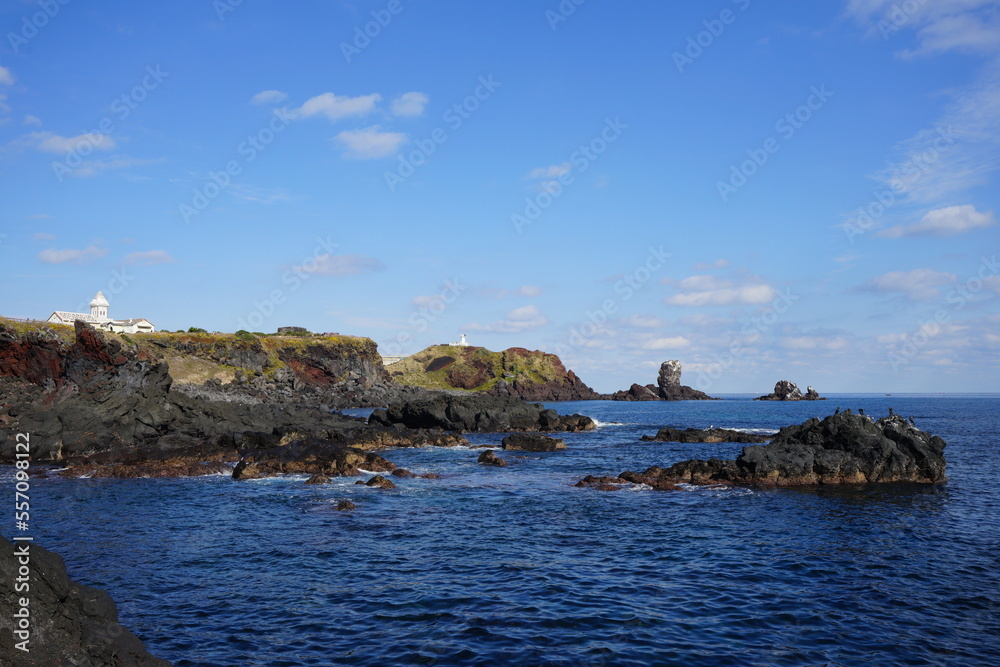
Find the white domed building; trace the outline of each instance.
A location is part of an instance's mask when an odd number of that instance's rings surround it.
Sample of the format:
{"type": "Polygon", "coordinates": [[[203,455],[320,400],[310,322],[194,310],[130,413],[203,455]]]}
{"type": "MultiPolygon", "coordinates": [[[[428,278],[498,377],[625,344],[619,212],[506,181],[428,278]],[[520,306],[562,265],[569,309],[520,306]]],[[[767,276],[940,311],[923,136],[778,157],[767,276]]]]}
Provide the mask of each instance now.
{"type": "Polygon", "coordinates": [[[154,324],[143,318],[119,320],[114,320],[108,317],[108,309],[110,305],[103,293],[99,291],[90,303],[90,314],[61,311],[54,311],[47,321],[47,323],[72,325],[78,320],[103,330],[118,333],[151,333],[155,331],[154,324]]]}

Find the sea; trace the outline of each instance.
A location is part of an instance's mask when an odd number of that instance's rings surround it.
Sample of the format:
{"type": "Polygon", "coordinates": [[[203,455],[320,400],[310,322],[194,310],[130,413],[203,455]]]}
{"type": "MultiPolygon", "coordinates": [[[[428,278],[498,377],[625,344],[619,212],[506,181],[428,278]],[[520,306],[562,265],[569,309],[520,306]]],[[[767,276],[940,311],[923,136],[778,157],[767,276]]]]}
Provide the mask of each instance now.
{"type": "MultiPolygon", "coordinates": [[[[500,452],[505,469],[477,465],[477,447],[397,449],[382,453],[396,465],[440,479],[393,479],[397,489],[379,490],[354,484],[358,478],[339,478],[329,485],[307,487],[303,476],[237,482],[224,475],[198,478],[117,480],[42,478],[32,479],[32,531],[36,542],[63,555],[74,580],[107,590],[117,602],[121,622],[141,638],[152,653],[181,666],[414,665],[1000,665],[1000,394],[853,394],[816,402],[755,402],[745,395],[728,395],[717,401],[629,403],[600,401],[547,404],[561,413],[587,413],[601,424],[594,432],[564,435],[568,449],[550,453],[500,452]],[[635,485],[611,492],[573,486],[582,476],[612,474],[695,458],[736,457],[744,445],[642,442],[663,426],[732,428],[762,433],[831,413],[838,407],[884,417],[890,408],[947,441],[947,484],[775,489],[693,487],[666,493],[635,485]],[[358,505],[352,512],[335,510],[341,499],[358,505]]],[[[469,434],[473,446],[498,445],[504,434],[469,434]]],[[[11,481],[11,468],[2,469],[3,484],[11,481]]]]}

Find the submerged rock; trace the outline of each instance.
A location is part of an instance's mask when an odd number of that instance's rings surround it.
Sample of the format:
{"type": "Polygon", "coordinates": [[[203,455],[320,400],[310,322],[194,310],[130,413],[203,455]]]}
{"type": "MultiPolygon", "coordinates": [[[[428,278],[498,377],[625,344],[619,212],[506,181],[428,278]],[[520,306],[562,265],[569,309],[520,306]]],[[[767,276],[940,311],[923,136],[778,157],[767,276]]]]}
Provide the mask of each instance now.
{"type": "Polygon", "coordinates": [[[332,482],[332,478],[322,474],[318,473],[311,476],[305,483],[307,485],[318,485],[327,484],[332,482]]]}
{"type": "Polygon", "coordinates": [[[388,479],[380,475],[376,475],[365,483],[366,486],[374,488],[389,489],[393,489],[397,487],[388,479]]]}
{"type": "Polygon", "coordinates": [[[799,425],[782,428],[769,444],[747,446],[735,460],[712,459],[683,461],[668,468],[652,467],[642,473],[624,472],[617,479],[619,483],[644,483],[657,488],[671,488],[678,483],[777,486],[904,482],[933,483],[945,481],[944,441],[917,428],[896,414],[876,421],[848,411],[822,419],[814,418],[799,425]]]}
{"type": "Polygon", "coordinates": [[[35,665],[125,665],[132,667],[169,667],[170,663],[151,655],[136,636],[119,624],[116,604],[106,592],[76,583],[68,578],[64,562],[60,556],[32,543],[22,542],[15,544],[0,536],[0,605],[5,611],[0,617],[0,664],[16,667],[35,665]],[[28,609],[30,625],[25,652],[17,648],[17,644],[25,640],[14,616],[21,607],[20,598],[30,599],[28,609]],[[26,567],[29,572],[25,580],[30,584],[30,591],[15,590],[20,569],[26,567]]]}
{"type": "Polygon", "coordinates": [[[564,450],[566,446],[563,440],[536,433],[520,433],[507,436],[502,440],[502,446],[504,450],[518,450],[536,452],[547,452],[560,450],[564,450]]]}
{"type": "Polygon", "coordinates": [[[461,432],[546,431],[582,431],[595,429],[596,425],[591,418],[578,414],[563,416],[537,403],[525,403],[519,399],[480,395],[446,395],[442,394],[405,401],[373,412],[369,419],[370,425],[397,426],[416,429],[438,428],[461,432]]]}
{"type": "Polygon", "coordinates": [[[506,461],[498,457],[493,449],[488,449],[480,454],[477,461],[479,464],[499,467],[503,467],[507,465],[506,461]]]}
{"type": "Polygon", "coordinates": [[[337,503],[336,510],[339,511],[350,511],[358,508],[353,502],[348,500],[342,500],[337,503]]]}
{"type": "Polygon", "coordinates": [[[281,474],[297,474],[324,475],[330,477],[360,475],[360,468],[378,472],[391,472],[396,466],[379,455],[340,443],[316,438],[307,438],[270,448],[244,451],[242,457],[233,470],[233,479],[250,479],[275,476],[281,474]]]}
{"type": "Polygon", "coordinates": [[[682,430],[670,427],[666,427],[659,430],[655,436],[643,435],[641,441],[658,441],[688,443],[717,443],[724,442],[747,443],[763,443],[769,441],[773,436],[769,435],[753,434],[727,429],[718,428],[702,429],[689,428],[682,430]]]}

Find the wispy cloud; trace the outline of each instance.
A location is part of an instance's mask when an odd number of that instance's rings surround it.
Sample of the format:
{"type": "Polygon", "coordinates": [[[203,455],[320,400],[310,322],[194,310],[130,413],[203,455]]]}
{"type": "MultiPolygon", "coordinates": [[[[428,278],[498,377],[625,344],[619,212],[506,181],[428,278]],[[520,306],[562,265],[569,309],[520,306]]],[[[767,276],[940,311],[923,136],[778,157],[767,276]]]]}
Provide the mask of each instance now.
{"type": "Polygon", "coordinates": [[[356,254],[338,255],[324,254],[316,257],[314,261],[295,267],[295,269],[304,273],[335,277],[342,277],[367,273],[384,269],[382,262],[375,258],[356,254]]]}
{"type": "Polygon", "coordinates": [[[164,263],[172,263],[176,261],[170,254],[162,250],[149,250],[151,251],[136,252],[126,255],[121,261],[126,264],[134,264],[146,266],[164,263]]]}
{"type": "Polygon", "coordinates": [[[486,325],[475,323],[468,324],[465,329],[473,331],[500,333],[519,333],[540,328],[548,324],[548,320],[534,304],[515,309],[506,314],[505,318],[486,325]]]}
{"type": "Polygon", "coordinates": [[[40,118],[32,115],[26,115],[21,123],[26,126],[30,125],[37,126],[41,126],[42,122],[40,118]]]}
{"type": "Polygon", "coordinates": [[[331,92],[327,92],[313,97],[308,100],[299,108],[290,110],[289,114],[294,118],[302,119],[318,115],[322,115],[333,121],[352,116],[363,116],[372,112],[382,98],[379,94],[373,94],[354,97],[338,96],[331,92]]]}
{"type": "Polygon", "coordinates": [[[393,114],[397,116],[409,117],[423,115],[426,106],[429,102],[429,97],[425,93],[413,91],[405,93],[392,100],[390,107],[393,114]]]}
{"type": "Polygon", "coordinates": [[[42,251],[38,254],[38,258],[43,262],[51,264],[60,264],[67,263],[88,264],[99,258],[108,255],[108,249],[91,245],[83,249],[47,249],[42,251]]]}
{"type": "Polygon", "coordinates": [[[47,132],[33,132],[22,138],[21,142],[28,146],[44,152],[63,154],[80,149],[85,146],[97,150],[107,151],[117,147],[115,142],[109,135],[98,133],[86,133],[71,137],[64,137],[54,133],[47,132]]]}
{"type": "Polygon", "coordinates": [[[878,235],[889,238],[896,238],[920,236],[950,236],[995,225],[997,221],[992,212],[978,212],[973,205],[959,205],[933,210],[927,213],[919,222],[909,225],[899,225],[882,230],[878,235]]]}
{"type": "Polygon", "coordinates": [[[15,79],[13,74],[10,69],[2,66],[0,66],[0,85],[13,85],[15,79]]]}
{"type": "Polygon", "coordinates": [[[665,299],[666,303],[677,306],[693,307],[706,306],[756,305],[772,302],[779,295],[774,288],[764,283],[755,283],[739,285],[710,275],[698,275],[684,279],[679,284],[679,293],[665,299]]]}
{"type": "Polygon", "coordinates": [[[357,159],[372,159],[384,157],[394,154],[407,140],[407,136],[403,133],[382,131],[378,125],[362,129],[343,131],[336,136],[336,140],[345,150],[345,157],[357,159]]]}
{"type": "Polygon", "coordinates": [[[33,239],[38,240],[54,240],[57,238],[54,234],[48,233],[40,232],[33,235],[33,239]]]}
{"type": "Polygon", "coordinates": [[[282,91],[274,90],[265,90],[258,93],[251,98],[250,103],[253,105],[260,105],[277,104],[287,99],[288,95],[282,91]]]}
{"type": "Polygon", "coordinates": [[[941,287],[954,284],[957,280],[956,275],[923,268],[906,271],[894,271],[874,277],[859,287],[859,291],[886,294],[900,294],[914,301],[927,301],[941,297],[941,287]]]}

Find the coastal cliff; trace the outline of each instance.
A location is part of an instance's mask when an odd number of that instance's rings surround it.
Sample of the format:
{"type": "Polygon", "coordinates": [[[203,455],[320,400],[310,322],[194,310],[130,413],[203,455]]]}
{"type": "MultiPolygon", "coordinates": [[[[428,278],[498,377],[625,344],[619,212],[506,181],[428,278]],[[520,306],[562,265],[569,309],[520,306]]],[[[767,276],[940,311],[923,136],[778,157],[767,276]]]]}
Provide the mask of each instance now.
{"type": "Polygon", "coordinates": [[[566,369],[559,357],[553,354],[514,347],[497,353],[482,347],[447,345],[438,345],[430,347],[387,367],[392,379],[399,384],[427,389],[450,390],[457,389],[498,396],[514,397],[529,401],[561,401],[597,399],[602,397],[578,378],[573,371],[566,369]]]}

